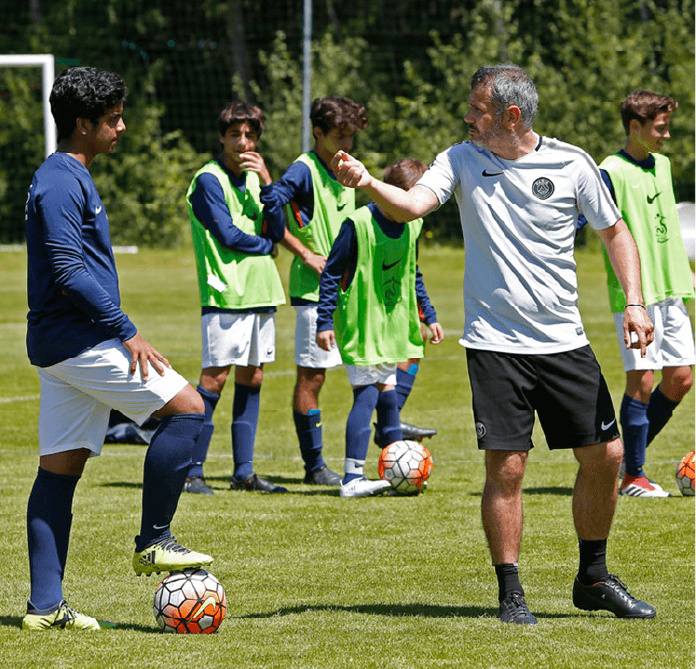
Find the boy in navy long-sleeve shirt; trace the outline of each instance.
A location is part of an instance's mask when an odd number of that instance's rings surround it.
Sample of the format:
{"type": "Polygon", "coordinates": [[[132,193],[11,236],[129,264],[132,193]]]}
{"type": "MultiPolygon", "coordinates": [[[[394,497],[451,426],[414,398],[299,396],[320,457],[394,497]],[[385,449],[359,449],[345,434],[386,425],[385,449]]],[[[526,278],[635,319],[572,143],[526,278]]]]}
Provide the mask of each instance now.
{"type": "Polygon", "coordinates": [[[145,456],[140,534],[136,538],[133,567],[137,575],[199,567],[212,563],[212,557],[181,547],[170,531],[194,443],[203,422],[203,403],[193,387],[170,367],[168,360],[142,337],[120,307],[118,279],[111,247],[107,215],[88,169],[96,154],[112,152],[125,128],[122,111],[127,90],[120,75],[85,67],[68,69],[56,77],[49,100],[58,129],[58,148],[34,174],[26,206],[26,231],[28,258],[28,313],[27,352],[41,380],[39,424],[39,469],[26,507],[31,593],[22,627],[26,630],[61,629],[100,630],[98,620],[72,609],[63,598],[62,583],[67,561],[74,492],[89,457],[100,454],[112,408],[141,424],[153,414],[162,419],[145,456]]]}

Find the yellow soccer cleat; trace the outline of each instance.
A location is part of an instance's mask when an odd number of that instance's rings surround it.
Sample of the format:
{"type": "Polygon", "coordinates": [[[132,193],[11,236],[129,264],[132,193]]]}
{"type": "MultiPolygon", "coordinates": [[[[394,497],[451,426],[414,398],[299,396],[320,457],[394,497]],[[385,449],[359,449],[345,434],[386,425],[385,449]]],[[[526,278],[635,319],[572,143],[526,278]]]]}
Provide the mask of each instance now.
{"type": "Polygon", "coordinates": [[[43,614],[35,613],[27,613],[23,620],[22,625],[22,630],[39,630],[54,629],[77,630],[86,630],[90,631],[99,630],[100,626],[97,620],[71,608],[64,599],[51,612],[43,614]]]}
{"type": "Polygon", "coordinates": [[[180,571],[187,569],[194,569],[212,564],[213,558],[207,555],[193,551],[179,544],[174,536],[168,536],[147,546],[141,551],[135,551],[133,559],[133,567],[137,576],[144,574],[149,575],[153,573],[180,571]]]}

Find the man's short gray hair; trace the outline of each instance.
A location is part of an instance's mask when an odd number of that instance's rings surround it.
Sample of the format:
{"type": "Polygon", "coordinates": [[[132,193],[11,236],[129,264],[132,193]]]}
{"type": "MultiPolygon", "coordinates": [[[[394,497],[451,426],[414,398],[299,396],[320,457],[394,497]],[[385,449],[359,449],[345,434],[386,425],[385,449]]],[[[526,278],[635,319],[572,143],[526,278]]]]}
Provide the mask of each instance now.
{"type": "Polygon", "coordinates": [[[498,65],[481,67],[473,76],[471,82],[472,89],[480,84],[491,88],[491,100],[498,105],[500,113],[512,104],[519,107],[524,126],[531,130],[538,106],[538,95],[534,83],[522,68],[513,64],[500,64],[498,65]]]}

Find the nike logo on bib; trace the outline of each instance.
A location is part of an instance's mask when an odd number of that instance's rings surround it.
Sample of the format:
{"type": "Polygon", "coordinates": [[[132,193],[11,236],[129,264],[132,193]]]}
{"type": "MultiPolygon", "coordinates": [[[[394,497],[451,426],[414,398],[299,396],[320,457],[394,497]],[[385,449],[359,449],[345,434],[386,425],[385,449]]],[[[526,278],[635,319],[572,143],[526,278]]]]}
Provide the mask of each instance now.
{"type": "Polygon", "coordinates": [[[482,175],[482,176],[487,177],[491,177],[498,176],[504,174],[501,172],[490,172],[486,170],[483,170],[482,175]]]}
{"type": "Polygon", "coordinates": [[[382,267],[383,271],[386,271],[394,267],[398,264],[399,264],[400,260],[398,260],[390,264],[386,264],[383,260],[382,267]]]}
{"type": "Polygon", "coordinates": [[[647,196],[647,203],[651,205],[660,194],[660,191],[653,196],[654,197],[647,196]]]}

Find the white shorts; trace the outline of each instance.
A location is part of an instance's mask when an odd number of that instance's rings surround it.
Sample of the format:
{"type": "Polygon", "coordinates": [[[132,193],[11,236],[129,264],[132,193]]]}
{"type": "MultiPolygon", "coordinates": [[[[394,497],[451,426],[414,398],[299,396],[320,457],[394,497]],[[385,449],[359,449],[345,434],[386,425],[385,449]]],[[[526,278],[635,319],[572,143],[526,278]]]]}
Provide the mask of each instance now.
{"type": "Polygon", "coordinates": [[[336,367],[342,364],[342,359],[337,345],[327,352],[316,343],[317,330],[316,326],[317,318],[317,306],[313,305],[295,306],[296,314],[295,345],[295,361],[297,366],[316,369],[326,369],[336,367]]]}
{"type": "Polygon", "coordinates": [[[179,373],[166,367],[163,377],[150,365],[148,381],[143,383],[139,368],[134,376],[129,373],[131,357],[119,339],[110,339],[76,356],[48,367],[37,367],[41,384],[39,420],[39,452],[41,456],[83,448],[90,450],[95,456],[100,454],[107,429],[111,408],[118,410],[139,424],[144,423],[152,414],[173,399],[188,383],[179,373]]]}
{"type": "Polygon", "coordinates": [[[257,367],[275,360],[275,313],[249,313],[217,312],[203,315],[201,320],[202,330],[202,368],[236,366],[244,367],[251,366],[257,367]]]}
{"type": "Polygon", "coordinates": [[[386,363],[370,366],[358,366],[346,364],[345,367],[351,386],[356,387],[371,385],[377,383],[396,386],[396,376],[397,364],[386,363]]]}
{"type": "Polygon", "coordinates": [[[676,297],[645,307],[655,327],[655,341],[647,347],[645,359],[640,357],[640,349],[626,349],[623,337],[623,313],[614,313],[614,321],[625,371],[644,370],[659,370],[665,367],[693,366],[696,360],[693,333],[688,313],[682,299],[676,297]]]}

